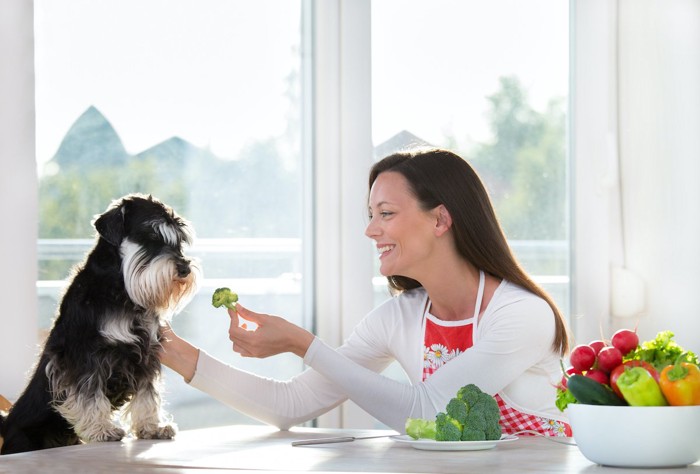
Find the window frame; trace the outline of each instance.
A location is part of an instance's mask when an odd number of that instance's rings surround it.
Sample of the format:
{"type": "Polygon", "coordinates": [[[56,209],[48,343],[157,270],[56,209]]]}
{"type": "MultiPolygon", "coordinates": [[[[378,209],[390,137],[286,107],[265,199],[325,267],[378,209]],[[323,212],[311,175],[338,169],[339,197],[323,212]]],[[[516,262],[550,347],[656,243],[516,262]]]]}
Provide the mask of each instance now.
{"type": "MultiPolygon", "coordinates": [[[[314,191],[314,228],[315,254],[314,318],[316,335],[333,347],[340,345],[352,329],[373,306],[373,268],[371,244],[364,235],[366,206],[362,196],[366,195],[367,172],[372,163],[373,151],[371,136],[371,54],[369,32],[370,0],[326,0],[313,2],[314,27],[314,191]]],[[[372,418],[349,401],[317,419],[317,426],[334,427],[372,426],[372,418]]]]}

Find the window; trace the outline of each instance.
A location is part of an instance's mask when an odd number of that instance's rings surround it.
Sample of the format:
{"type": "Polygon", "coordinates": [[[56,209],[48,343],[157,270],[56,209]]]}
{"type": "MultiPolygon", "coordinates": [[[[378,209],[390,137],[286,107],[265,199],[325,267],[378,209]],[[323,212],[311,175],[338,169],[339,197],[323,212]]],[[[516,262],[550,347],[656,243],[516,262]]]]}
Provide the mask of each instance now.
{"type": "MultiPolygon", "coordinates": [[[[198,296],[173,322],[174,329],[191,341],[224,360],[232,356],[227,335],[229,317],[209,304],[214,287],[230,286],[255,310],[284,315],[299,324],[311,327],[302,310],[310,277],[303,279],[309,256],[303,253],[308,205],[302,193],[309,156],[305,153],[301,112],[304,101],[302,2],[285,0],[241,1],[226,0],[110,1],[74,0],[59,2],[35,1],[37,156],[39,179],[39,259],[38,292],[41,328],[48,328],[71,266],[81,260],[93,243],[92,216],[104,211],[111,201],[133,191],[155,195],[193,223],[198,238],[190,253],[201,260],[206,280],[198,296]]],[[[182,429],[238,422],[242,416],[178,380],[167,381],[177,375],[166,370],[166,405],[182,429]]],[[[273,377],[286,378],[302,369],[299,358],[282,356],[274,363],[256,367],[259,361],[242,359],[236,365],[273,377]]]]}
{"type": "MultiPolygon", "coordinates": [[[[567,131],[567,107],[569,80],[569,9],[567,3],[554,0],[500,0],[489,2],[474,0],[439,0],[428,2],[417,0],[374,0],[371,7],[372,27],[372,137],[376,159],[411,144],[423,144],[449,148],[468,160],[484,180],[512,249],[528,273],[551,294],[566,316],[570,313],[570,258],[567,131]]],[[[374,280],[374,298],[377,303],[387,298],[386,279],[379,275],[377,263],[374,280]]],[[[396,362],[386,370],[385,375],[400,380],[406,376],[396,362]]],[[[365,416],[355,408],[354,418],[365,416]]]]}
{"type": "MultiPolygon", "coordinates": [[[[569,240],[567,134],[569,70],[569,4],[553,0],[434,0],[376,0],[372,2],[200,0],[72,0],[59,2],[35,1],[37,153],[40,203],[38,296],[42,329],[48,328],[68,272],[92,245],[91,219],[114,199],[129,192],[149,192],[169,203],[193,223],[198,236],[192,253],[203,261],[205,283],[197,299],[172,322],[178,332],[222,360],[231,360],[227,317],[210,306],[210,293],[218,286],[231,286],[255,310],[280,314],[319,333],[331,344],[340,343],[370,305],[372,246],[363,234],[366,177],[374,145],[375,158],[414,141],[449,147],[468,159],[485,179],[512,247],[529,273],[552,293],[566,314],[569,306],[569,240]],[[311,300],[319,314],[319,321],[311,321],[311,300]],[[315,84],[309,79],[313,55],[315,84]],[[311,95],[316,119],[310,120],[311,95]],[[314,37],[314,55],[306,48],[314,37]],[[310,142],[318,155],[311,161],[310,142]]],[[[187,386],[166,370],[166,403],[181,428],[252,421],[187,386]]],[[[287,378],[303,369],[299,358],[280,355],[272,360],[234,359],[233,364],[270,377],[287,378]]],[[[368,427],[373,422],[344,403],[342,416],[320,424],[368,427]]],[[[386,281],[374,273],[374,302],[387,298],[386,281]]]]}
{"type": "MultiPolygon", "coordinates": [[[[376,155],[381,156],[410,143],[423,143],[450,148],[468,160],[481,176],[489,190],[501,223],[515,253],[528,272],[549,291],[566,314],[569,310],[569,237],[567,135],[567,107],[569,80],[569,8],[567,2],[552,0],[499,0],[490,2],[455,0],[420,1],[414,0],[380,0],[372,2],[372,125],[376,155]]],[[[377,299],[385,298],[384,278],[377,278],[377,299]]]]}

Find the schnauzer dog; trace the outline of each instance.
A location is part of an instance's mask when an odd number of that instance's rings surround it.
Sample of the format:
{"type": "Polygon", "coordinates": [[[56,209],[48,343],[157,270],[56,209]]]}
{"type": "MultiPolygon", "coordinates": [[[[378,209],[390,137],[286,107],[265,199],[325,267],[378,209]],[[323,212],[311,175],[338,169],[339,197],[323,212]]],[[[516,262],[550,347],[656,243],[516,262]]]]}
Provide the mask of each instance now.
{"type": "Polygon", "coordinates": [[[200,273],[199,265],[183,254],[183,247],[191,243],[192,235],[188,223],[165,204],[150,196],[132,194],[114,202],[106,211],[95,219],[96,243],[82,264],[76,266],[33,374],[24,391],[5,417],[0,417],[0,434],[4,439],[0,455],[96,441],[119,441],[127,434],[116,420],[119,413],[136,437],[144,439],[170,439],[175,435],[176,427],[168,423],[161,408],[159,351],[163,325],[189,302],[196,292],[200,273]]]}

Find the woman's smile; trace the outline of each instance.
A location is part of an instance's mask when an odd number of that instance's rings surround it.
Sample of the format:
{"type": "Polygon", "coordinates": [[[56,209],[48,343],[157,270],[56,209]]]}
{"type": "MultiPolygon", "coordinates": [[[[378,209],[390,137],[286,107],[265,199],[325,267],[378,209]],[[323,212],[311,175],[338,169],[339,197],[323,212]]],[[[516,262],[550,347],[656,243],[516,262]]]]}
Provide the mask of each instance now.
{"type": "Polygon", "coordinates": [[[381,259],[385,257],[389,252],[393,250],[395,246],[391,245],[384,245],[379,247],[378,246],[379,258],[381,259]]]}

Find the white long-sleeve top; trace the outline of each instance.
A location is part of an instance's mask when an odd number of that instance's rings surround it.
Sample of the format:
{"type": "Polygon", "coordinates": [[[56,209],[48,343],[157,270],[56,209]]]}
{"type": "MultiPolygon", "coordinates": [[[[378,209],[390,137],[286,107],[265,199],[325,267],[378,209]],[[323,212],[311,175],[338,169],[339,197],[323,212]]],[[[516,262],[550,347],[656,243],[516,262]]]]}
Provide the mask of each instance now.
{"type": "Polygon", "coordinates": [[[431,419],[442,410],[462,386],[472,382],[489,394],[499,394],[506,404],[524,413],[566,421],[566,417],[555,406],[555,386],[561,377],[559,357],[552,349],[555,326],[553,313],[546,301],[516,285],[502,280],[476,326],[473,346],[444,365],[423,382],[424,310],[427,306],[428,294],[421,288],[404,292],[379,306],[364,318],[341,347],[333,349],[316,337],[303,358],[308,369],[285,382],[263,377],[229,366],[201,351],[191,385],[255,419],[285,429],[312,419],[349,399],[387,426],[403,433],[407,417],[431,419]],[[390,379],[380,373],[395,359],[407,373],[410,384],[390,379]]]}

